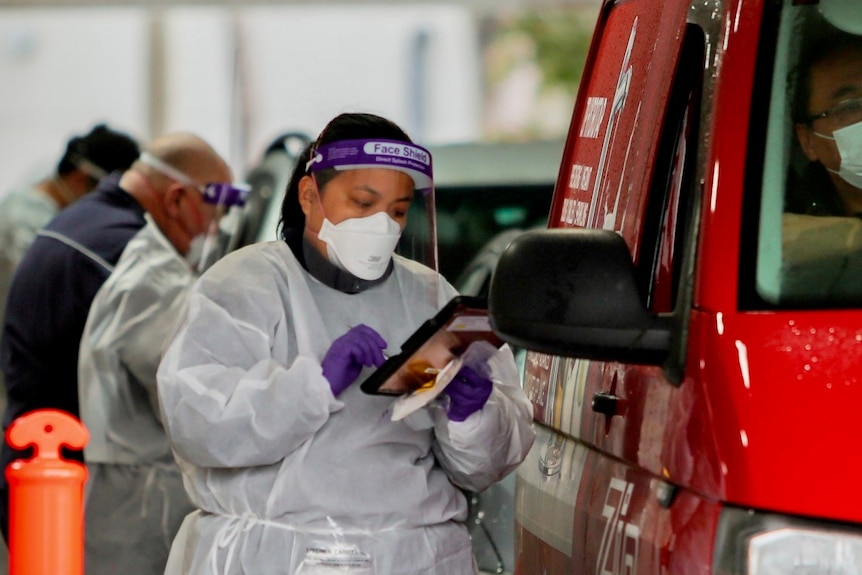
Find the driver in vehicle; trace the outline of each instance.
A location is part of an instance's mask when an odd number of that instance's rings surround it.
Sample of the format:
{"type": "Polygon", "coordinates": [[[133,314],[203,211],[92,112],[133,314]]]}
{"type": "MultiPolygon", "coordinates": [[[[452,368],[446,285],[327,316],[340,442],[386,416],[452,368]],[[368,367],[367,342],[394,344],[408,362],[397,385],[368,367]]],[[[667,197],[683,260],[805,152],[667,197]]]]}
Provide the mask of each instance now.
{"type": "Polygon", "coordinates": [[[862,38],[836,30],[825,37],[814,40],[804,50],[798,66],[798,83],[794,108],[795,132],[803,152],[810,161],[803,174],[797,192],[804,192],[788,196],[788,211],[814,215],[862,215],[862,38]]]}
{"type": "Polygon", "coordinates": [[[802,41],[800,54],[790,82],[795,85],[792,107],[793,129],[806,165],[799,170],[790,169],[782,227],[782,298],[802,297],[826,303],[851,298],[862,299],[858,280],[862,275],[862,37],[838,29],[824,21],[816,21],[807,27],[808,37],[802,41]]]}

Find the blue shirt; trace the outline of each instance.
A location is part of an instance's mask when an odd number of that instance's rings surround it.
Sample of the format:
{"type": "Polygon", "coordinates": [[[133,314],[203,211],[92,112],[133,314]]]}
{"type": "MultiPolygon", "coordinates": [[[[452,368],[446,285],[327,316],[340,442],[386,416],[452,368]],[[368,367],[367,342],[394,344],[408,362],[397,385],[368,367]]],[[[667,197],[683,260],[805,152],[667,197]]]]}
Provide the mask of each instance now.
{"type": "MultiPolygon", "coordinates": [[[[39,234],[17,268],[10,287],[0,343],[0,368],[4,373],[8,399],[2,422],[4,431],[17,417],[38,408],[57,408],[79,417],[77,375],[79,344],[90,307],[96,293],[110,274],[128,242],[145,225],[144,210],[134,198],[119,187],[119,174],[104,178],[98,188],[59,213],[39,234]]],[[[5,533],[6,509],[5,477],[0,472],[0,521],[5,533]]],[[[3,443],[0,460],[3,470],[13,460],[23,456],[3,443]]],[[[80,452],[71,455],[81,458],[80,452]]]]}

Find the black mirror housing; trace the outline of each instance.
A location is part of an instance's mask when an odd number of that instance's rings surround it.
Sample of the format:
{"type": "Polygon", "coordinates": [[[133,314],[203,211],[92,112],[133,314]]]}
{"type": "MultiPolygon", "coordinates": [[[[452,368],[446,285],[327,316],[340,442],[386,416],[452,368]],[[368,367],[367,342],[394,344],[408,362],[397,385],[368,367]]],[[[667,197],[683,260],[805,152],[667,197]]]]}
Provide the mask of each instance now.
{"type": "Polygon", "coordinates": [[[502,339],[514,345],[545,353],[597,360],[660,365],[667,359],[670,348],[671,320],[646,310],[637,291],[634,268],[629,251],[622,237],[609,230],[578,229],[531,230],[517,237],[503,253],[493,275],[489,297],[489,310],[492,326],[502,339]]]}

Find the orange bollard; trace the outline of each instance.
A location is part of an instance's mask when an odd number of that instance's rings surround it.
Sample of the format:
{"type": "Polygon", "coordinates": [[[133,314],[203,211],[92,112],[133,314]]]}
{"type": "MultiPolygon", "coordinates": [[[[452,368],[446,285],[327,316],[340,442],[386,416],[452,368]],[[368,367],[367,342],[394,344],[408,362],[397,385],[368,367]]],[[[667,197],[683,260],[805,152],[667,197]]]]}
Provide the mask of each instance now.
{"type": "Polygon", "coordinates": [[[61,459],[60,447],[65,446],[75,449],[83,449],[89,438],[89,433],[81,422],[66,412],[50,409],[39,409],[26,414],[15,420],[6,432],[6,442],[17,450],[35,446],[35,453],[31,459],[13,461],[5,471],[9,489],[9,575],[82,575],[84,571],[84,517],[83,500],[87,469],[82,463],[61,459]]]}

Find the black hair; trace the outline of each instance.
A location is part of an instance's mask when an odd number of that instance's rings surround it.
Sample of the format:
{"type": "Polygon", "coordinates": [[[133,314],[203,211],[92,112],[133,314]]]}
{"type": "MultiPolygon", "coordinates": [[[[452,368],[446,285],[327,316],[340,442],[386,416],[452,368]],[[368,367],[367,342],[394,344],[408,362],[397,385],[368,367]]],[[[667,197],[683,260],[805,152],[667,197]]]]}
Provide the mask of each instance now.
{"type": "MultiPolygon", "coordinates": [[[[314,150],[321,145],[342,140],[377,138],[413,143],[402,129],[391,121],[377,115],[365,113],[343,113],[332,119],[321,132],[317,139],[305,148],[297,160],[282,202],[279,226],[280,236],[285,239],[287,230],[303,230],[305,225],[305,217],[299,202],[299,181],[307,174],[306,165],[314,150]]],[[[333,168],[315,172],[315,179],[321,191],[337,173],[333,168]]]]}
{"type": "Polygon", "coordinates": [[[104,124],[98,124],[90,132],[83,136],[75,136],[68,141],[65,151],[57,166],[57,171],[60,176],[78,169],[79,164],[83,159],[97,166],[107,173],[127,170],[138,157],[140,153],[140,148],[136,140],[127,134],[109,128],[104,124]]]}
{"type": "Polygon", "coordinates": [[[811,72],[814,67],[836,55],[849,50],[862,50],[862,37],[845,32],[828,23],[819,13],[806,20],[804,27],[800,26],[800,32],[804,34],[801,44],[799,56],[796,65],[791,73],[790,84],[793,88],[793,100],[791,104],[791,115],[794,123],[806,124],[810,123],[812,111],[808,109],[811,96],[811,72]]]}

